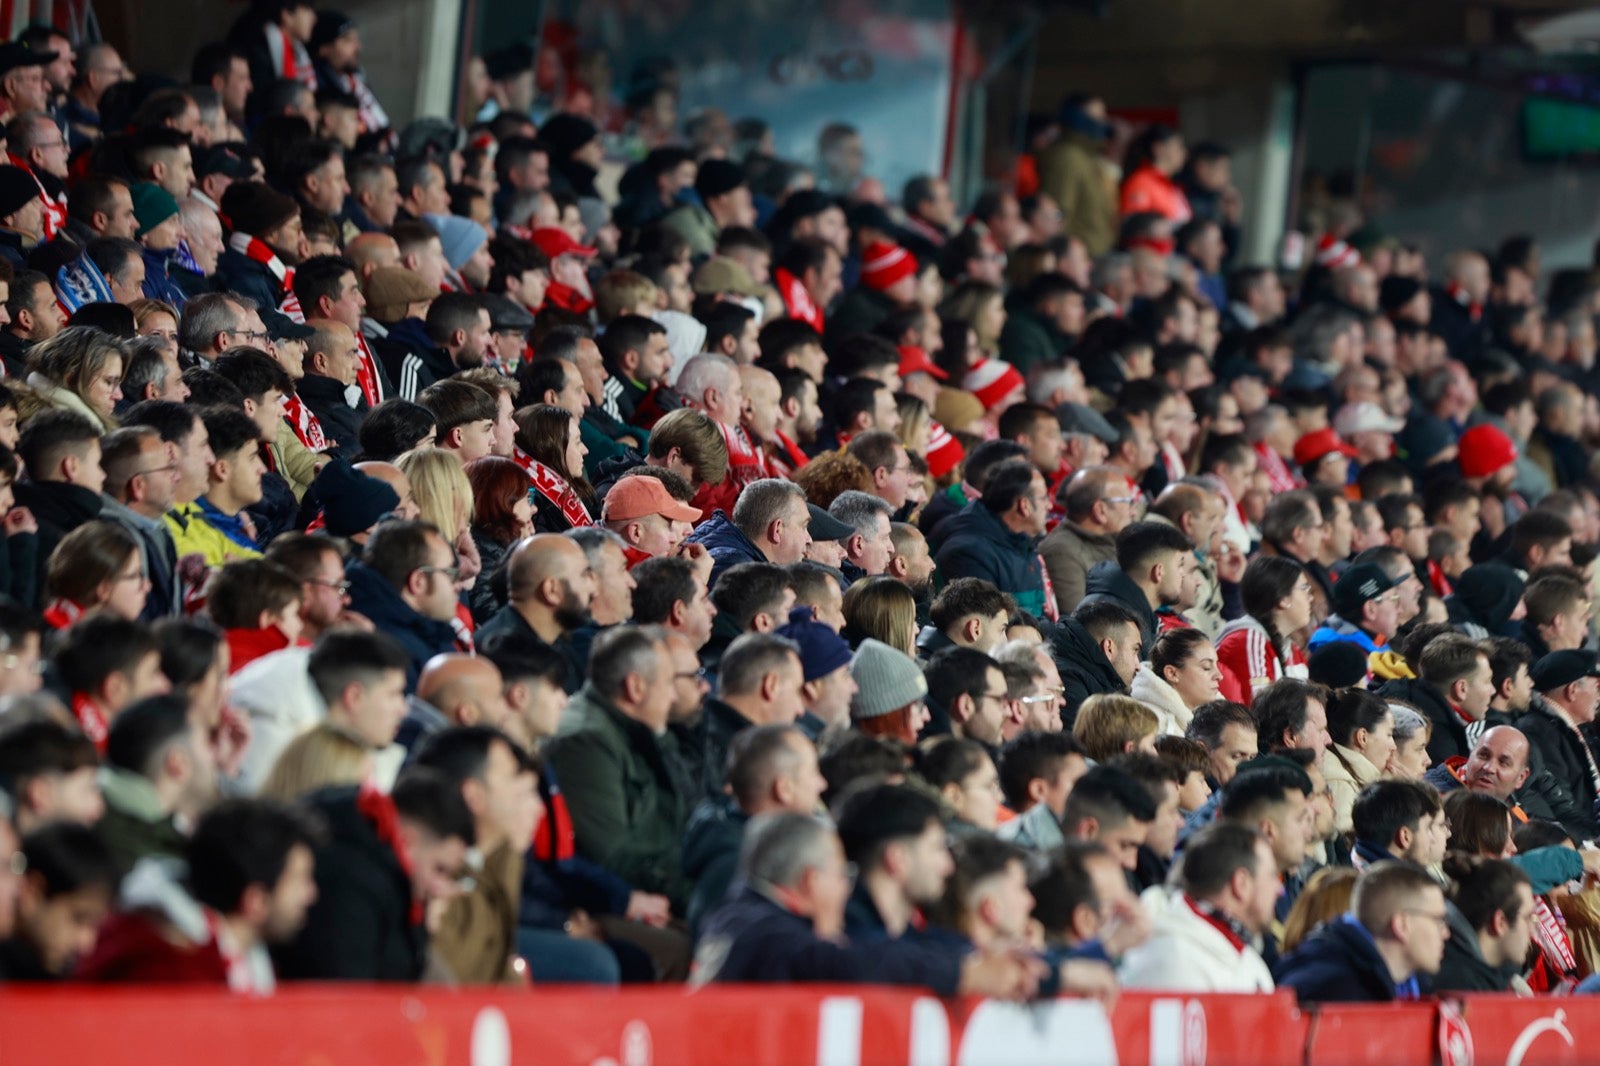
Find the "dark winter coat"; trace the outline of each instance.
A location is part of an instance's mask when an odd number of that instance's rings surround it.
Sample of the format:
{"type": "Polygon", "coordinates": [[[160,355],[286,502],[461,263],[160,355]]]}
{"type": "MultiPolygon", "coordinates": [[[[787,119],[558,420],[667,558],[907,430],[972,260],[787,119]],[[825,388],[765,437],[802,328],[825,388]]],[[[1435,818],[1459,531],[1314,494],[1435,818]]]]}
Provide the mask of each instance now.
{"type": "Polygon", "coordinates": [[[732,522],[730,515],[719,509],[707,520],[700,525],[688,539],[692,542],[703,544],[713,559],[713,568],[708,588],[713,588],[723,572],[733,566],[748,562],[768,562],[767,556],[732,522]]]}
{"type": "Polygon", "coordinates": [[[308,373],[296,383],[296,393],[316,417],[330,446],[330,453],[341,458],[350,459],[360,451],[359,428],[370,409],[363,397],[358,397],[356,406],[352,407],[348,401],[345,386],[335,379],[324,375],[308,373]]]}
{"type": "Polygon", "coordinates": [[[1070,732],[1080,705],[1091,695],[1099,693],[1126,693],[1127,689],[1100,647],[1077,619],[1069,617],[1062,620],[1051,640],[1051,649],[1062,678],[1063,688],[1062,720],[1064,730],[1070,732]]]}
{"type": "Polygon", "coordinates": [[[1450,704],[1443,692],[1430,682],[1418,678],[1414,679],[1399,679],[1388,682],[1377,690],[1377,695],[1410,703],[1430,719],[1432,729],[1427,748],[1432,763],[1438,764],[1457,756],[1464,758],[1470,756],[1471,748],[1466,735],[1466,723],[1450,704]]]}
{"type": "Polygon", "coordinates": [[[1597,784],[1590,773],[1584,740],[1553,714],[1548,704],[1541,699],[1517,721],[1517,727],[1528,739],[1530,750],[1529,761],[1530,777],[1546,770],[1553,780],[1556,796],[1571,801],[1563,806],[1573,821],[1566,828],[1576,839],[1586,840],[1600,833],[1596,817],[1597,784]]]}
{"type": "Polygon", "coordinates": [[[1044,617],[1044,572],[1035,537],[1011,530],[980,500],[967,505],[960,514],[950,520],[952,525],[936,559],[940,579],[946,583],[957,578],[974,577],[988,580],[1001,591],[1012,595],[1019,607],[1040,618],[1044,617]]]}
{"type": "Polygon", "coordinates": [[[1349,916],[1328,922],[1294,951],[1280,961],[1273,971],[1278,989],[1293,989],[1302,1002],[1389,1002],[1402,998],[1415,998],[1412,988],[1396,986],[1370,934],[1349,916]]]}
{"type": "Polygon", "coordinates": [[[377,629],[395,639],[408,653],[406,690],[414,691],[422,667],[435,655],[456,651],[455,630],[449,623],[428,618],[413,609],[401,599],[399,592],[375,571],[358,562],[351,562],[346,569],[346,578],[350,585],[351,609],[371,620],[377,629]]]}

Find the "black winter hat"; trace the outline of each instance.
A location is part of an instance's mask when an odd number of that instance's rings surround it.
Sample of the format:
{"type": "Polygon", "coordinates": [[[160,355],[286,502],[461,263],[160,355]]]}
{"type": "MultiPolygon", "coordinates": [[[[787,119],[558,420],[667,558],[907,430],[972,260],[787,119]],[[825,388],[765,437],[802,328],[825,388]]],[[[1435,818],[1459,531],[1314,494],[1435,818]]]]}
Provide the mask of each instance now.
{"type": "Polygon", "coordinates": [[[1368,674],[1368,655],[1358,644],[1348,641],[1335,641],[1322,646],[1311,654],[1308,665],[1309,679],[1333,689],[1363,684],[1368,674]]]}
{"type": "Polygon", "coordinates": [[[745,170],[738,164],[725,160],[711,159],[701,163],[695,182],[695,191],[703,202],[728,193],[746,184],[745,170]]]}
{"type": "Polygon", "coordinates": [[[0,217],[12,215],[40,195],[39,188],[32,176],[24,169],[4,164],[0,169],[0,217]]]}
{"type": "Polygon", "coordinates": [[[399,496],[388,483],[355,470],[345,460],[333,459],[319,472],[313,483],[317,496],[322,502],[325,527],[333,536],[348,537],[364,533],[399,504],[399,496]]]}
{"type": "Polygon", "coordinates": [[[1503,632],[1524,593],[1526,583],[1517,571],[1502,563],[1481,563],[1468,568],[1456,582],[1453,597],[1494,636],[1503,632]]]}
{"type": "Polygon", "coordinates": [[[1380,307],[1384,313],[1391,314],[1412,300],[1422,289],[1422,283],[1408,276],[1390,275],[1383,280],[1380,287],[1380,307]]]}
{"type": "Polygon", "coordinates": [[[538,130],[538,139],[548,146],[553,157],[560,159],[570,158],[577,150],[596,139],[599,131],[595,124],[580,116],[562,113],[550,117],[538,130]]]}

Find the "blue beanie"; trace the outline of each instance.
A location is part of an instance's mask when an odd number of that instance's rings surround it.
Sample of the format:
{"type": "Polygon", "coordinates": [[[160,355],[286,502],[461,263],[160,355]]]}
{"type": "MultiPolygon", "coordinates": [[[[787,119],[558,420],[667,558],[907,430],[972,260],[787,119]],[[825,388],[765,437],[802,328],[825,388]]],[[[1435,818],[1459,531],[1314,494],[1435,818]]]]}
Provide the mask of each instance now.
{"type": "Polygon", "coordinates": [[[852,652],[847,642],[828,626],[815,620],[814,607],[800,606],[791,610],[788,623],[776,630],[777,634],[793,641],[798,645],[805,682],[809,683],[824,677],[852,663],[852,652]]]}
{"type": "Polygon", "coordinates": [[[424,217],[439,233],[444,254],[452,270],[458,270],[488,241],[488,235],[483,226],[470,219],[452,215],[429,214],[424,217]]]}

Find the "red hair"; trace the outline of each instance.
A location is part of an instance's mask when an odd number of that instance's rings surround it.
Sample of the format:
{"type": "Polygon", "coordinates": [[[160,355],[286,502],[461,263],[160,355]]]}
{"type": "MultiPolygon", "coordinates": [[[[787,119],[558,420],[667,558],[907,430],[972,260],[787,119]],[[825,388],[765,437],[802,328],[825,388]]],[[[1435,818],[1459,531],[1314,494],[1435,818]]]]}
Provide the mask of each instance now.
{"type": "Polygon", "coordinates": [[[526,497],[532,486],[531,477],[519,464],[510,459],[498,456],[486,456],[467,463],[464,470],[473,492],[474,510],[472,525],[483,535],[499,544],[508,545],[516,540],[520,532],[513,510],[519,500],[526,497]]]}

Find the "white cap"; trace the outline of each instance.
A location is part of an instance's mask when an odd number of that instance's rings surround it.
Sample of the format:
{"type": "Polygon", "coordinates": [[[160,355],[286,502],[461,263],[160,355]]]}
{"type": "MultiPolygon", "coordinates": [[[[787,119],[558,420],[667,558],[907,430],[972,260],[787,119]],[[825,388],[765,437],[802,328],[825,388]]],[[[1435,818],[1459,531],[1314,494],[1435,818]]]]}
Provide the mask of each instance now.
{"type": "Polygon", "coordinates": [[[1340,408],[1334,419],[1334,427],[1340,436],[1348,439],[1357,433],[1370,432],[1398,433],[1405,425],[1404,420],[1392,417],[1378,404],[1367,401],[1347,404],[1340,408]]]}

